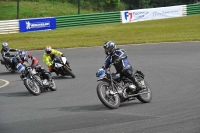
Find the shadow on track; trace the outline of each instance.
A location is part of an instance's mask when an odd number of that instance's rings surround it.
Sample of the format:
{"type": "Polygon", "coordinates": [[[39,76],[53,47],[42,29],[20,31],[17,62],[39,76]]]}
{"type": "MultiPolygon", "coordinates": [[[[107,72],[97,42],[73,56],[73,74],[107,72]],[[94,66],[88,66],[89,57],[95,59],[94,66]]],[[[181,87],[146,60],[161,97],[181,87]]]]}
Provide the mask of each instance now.
{"type": "Polygon", "coordinates": [[[19,73],[17,72],[2,72],[1,74],[0,72],[0,76],[9,75],[13,75],[14,73],[14,75],[18,74],[19,76],[19,73]]]}
{"type": "MultiPolygon", "coordinates": [[[[112,110],[110,109],[109,109],[102,104],[97,104],[99,105],[94,105],[78,106],[70,106],[66,107],[54,108],[46,108],[43,110],[50,109],[58,109],[58,111],[62,111],[73,112],[81,112],[96,111],[101,111],[112,110]]],[[[127,103],[122,103],[120,107],[118,108],[121,108],[131,106],[138,106],[142,104],[144,103],[142,103],[138,101],[139,102],[127,103]]]]}
{"type": "Polygon", "coordinates": [[[60,76],[53,76],[52,75],[53,79],[57,80],[58,79],[74,79],[72,77],[60,76]]]}
{"type": "Polygon", "coordinates": [[[103,111],[108,109],[102,105],[98,104],[100,105],[93,105],[79,106],[71,106],[65,107],[51,108],[45,108],[41,110],[52,109],[57,109],[59,111],[76,112],[80,112],[95,111],[103,111]]]}
{"type": "Polygon", "coordinates": [[[28,92],[15,92],[13,93],[0,93],[0,96],[11,97],[25,97],[34,96],[28,92]]]}

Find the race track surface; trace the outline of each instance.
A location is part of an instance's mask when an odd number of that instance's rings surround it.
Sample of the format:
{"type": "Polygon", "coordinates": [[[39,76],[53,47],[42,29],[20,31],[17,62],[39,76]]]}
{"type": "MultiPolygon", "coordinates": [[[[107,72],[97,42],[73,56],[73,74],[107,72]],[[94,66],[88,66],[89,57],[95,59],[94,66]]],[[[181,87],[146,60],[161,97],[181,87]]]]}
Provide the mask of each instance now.
{"type": "MultiPolygon", "coordinates": [[[[145,78],[151,87],[153,95],[152,103],[144,104],[137,100],[123,103],[118,109],[112,110],[105,107],[100,101],[97,96],[96,89],[97,83],[95,75],[96,71],[104,64],[105,55],[102,47],[83,48],[71,49],[59,49],[65,54],[69,61],[76,78],[64,77],[54,75],[58,90],[54,92],[45,92],[38,96],[34,96],[27,91],[22,81],[19,77],[19,73],[11,73],[6,70],[4,66],[0,64],[0,78],[10,82],[7,86],[0,88],[0,133],[76,133],[200,133],[200,55],[200,42],[184,42],[182,43],[168,43],[156,44],[119,46],[127,51],[129,58],[133,68],[141,70],[145,74],[145,78]]],[[[47,68],[42,61],[43,51],[30,51],[31,54],[40,60],[41,65],[47,68]]]]}

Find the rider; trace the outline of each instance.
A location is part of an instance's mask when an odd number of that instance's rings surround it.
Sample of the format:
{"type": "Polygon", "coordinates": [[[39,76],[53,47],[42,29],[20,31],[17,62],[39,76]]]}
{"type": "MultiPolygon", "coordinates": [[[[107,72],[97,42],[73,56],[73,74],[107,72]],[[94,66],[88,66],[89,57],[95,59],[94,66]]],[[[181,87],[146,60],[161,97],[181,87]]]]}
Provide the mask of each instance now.
{"type": "Polygon", "coordinates": [[[7,42],[3,42],[2,45],[1,54],[3,58],[4,61],[0,62],[3,64],[5,64],[5,58],[8,57],[14,57],[14,55],[11,55],[10,52],[16,52],[19,50],[11,48],[8,47],[8,43],[7,42]]]}
{"type": "Polygon", "coordinates": [[[43,62],[47,65],[50,72],[54,72],[58,75],[60,74],[54,69],[53,69],[52,65],[52,61],[55,55],[57,56],[61,56],[64,57],[64,54],[61,52],[57,50],[51,48],[51,46],[46,46],[45,51],[43,55],[43,62]]]}
{"type": "Polygon", "coordinates": [[[20,50],[19,53],[18,53],[21,60],[20,63],[23,64],[25,64],[23,63],[27,61],[28,63],[28,59],[31,59],[32,62],[30,66],[33,67],[37,67],[35,66],[39,65],[39,61],[34,57],[30,54],[26,53],[28,52],[24,50],[20,50]]]}
{"type": "MultiPolygon", "coordinates": [[[[28,52],[24,50],[20,50],[18,54],[19,54],[19,58],[20,58],[19,62],[22,64],[24,64],[26,61],[28,64],[29,59],[32,61],[30,66],[31,66],[33,69],[34,67],[37,72],[41,72],[41,75],[44,76],[45,76],[45,75],[47,72],[44,68],[39,65],[39,60],[38,62],[37,58],[33,57],[30,53],[29,55],[28,52]]],[[[20,76],[23,80],[24,76],[23,75],[20,76]]],[[[49,80],[50,80],[49,76],[48,79],[49,80]]]]}
{"type": "Polygon", "coordinates": [[[117,73],[120,73],[120,75],[123,75],[131,80],[134,84],[135,86],[136,84],[136,90],[139,90],[140,89],[139,85],[140,87],[139,83],[136,82],[134,77],[132,67],[127,57],[127,55],[124,49],[122,49],[116,48],[116,45],[114,41],[110,40],[110,41],[105,42],[103,46],[104,50],[105,50],[105,54],[107,55],[104,68],[107,69],[111,63],[113,63],[117,73]]]}

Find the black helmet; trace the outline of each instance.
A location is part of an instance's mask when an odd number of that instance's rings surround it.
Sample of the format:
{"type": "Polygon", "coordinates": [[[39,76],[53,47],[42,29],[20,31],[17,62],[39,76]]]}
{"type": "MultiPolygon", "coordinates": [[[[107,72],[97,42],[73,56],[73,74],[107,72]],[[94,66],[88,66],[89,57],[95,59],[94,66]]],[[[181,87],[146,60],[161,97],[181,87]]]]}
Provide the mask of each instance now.
{"type": "Polygon", "coordinates": [[[103,46],[103,47],[105,51],[106,56],[107,55],[111,55],[114,51],[116,49],[116,45],[115,42],[110,40],[110,41],[105,42],[103,46]]]}

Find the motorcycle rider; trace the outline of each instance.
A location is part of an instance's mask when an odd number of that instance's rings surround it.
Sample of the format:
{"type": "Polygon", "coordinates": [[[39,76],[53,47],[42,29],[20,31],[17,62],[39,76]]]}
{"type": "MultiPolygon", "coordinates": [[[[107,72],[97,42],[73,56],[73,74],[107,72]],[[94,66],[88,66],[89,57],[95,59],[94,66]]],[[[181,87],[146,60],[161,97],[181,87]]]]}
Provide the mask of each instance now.
{"type": "Polygon", "coordinates": [[[2,44],[2,48],[1,51],[2,57],[6,57],[5,56],[9,57],[13,57],[13,55],[10,55],[10,52],[16,52],[19,50],[11,48],[8,47],[8,43],[7,42],[3,42],[2,44]]]}
{"type": "MultiPolygon", "coordinates": [[[[137,92],[142,87],[139,83],[138,84],[135,80],[133,72],[132,67],[127,57],[129,56],[127,55],[125,50],[123,49],[116,48],[116,45],[114,41],[110,40],[106,42],[105,42],[103,46],[104,50],[105,50],[105,54],[107,55],[105,62],[105,69],[107,69],[112,62],[115,68],[117,73],[120,73],[120,75],[123,75],[128,78],[133,82],[136,87],[137,92]]],[[[134,91],[132,90],[126,90],[129,92],[134,91]]]]}
{"type": "MultiPolygon", "coordinates": [[[[44,68],[39,65],[39,62],[36,57],[34,57],[30,54],[28,54],[28,52],[24,50],[20,50],[18,54],[19,54],[19,58],[21,59],[17,60],[22,64],[24,65],[26,61],[28,63],[30,58],[31,62],[32,61],[30,66],[33,68],[35,68],[36,72],[41,72],[41,76],[47,77],[48,81],[52,80],[51,79],[47,73],[47,72],[44,68]]],[[[20,74],[20,78],[23,79],[24,77],[23,73],[21,76],[20,74]]]]}
{"type": "Polygon", "coordinates": [[[11,66],[13,70],[15,69],[15,65],[12,63],[7,61],[9,61],[10,56],[11,57],[14,57],[16,55],[11,55],[10,52],[18,52],[18,50],[16,49],[10,48],[8,47],[8,43],[7,42],[3,42],[2,45],[1,54],[3,58],[3,60],[1,60],[1,64],[5,64],[6,62],[9,63],[11,63],[11,66]],[[8,60],[6,60],[7,58],[8,60]]]}
{"type": "Polygon", "coordinates": [[[57,72],[54,68],[53,70],[52,64],[53,62],[52,61],[55,55],[58,56],[65,57],[63,53],[57,50],[51,48],[51,46],[46,46],[45,51],[43,55],[43,61],[47,66],[50,72],[55,72],[57,76],[58,74],[59,76],[59,72],[57,72]]]}

